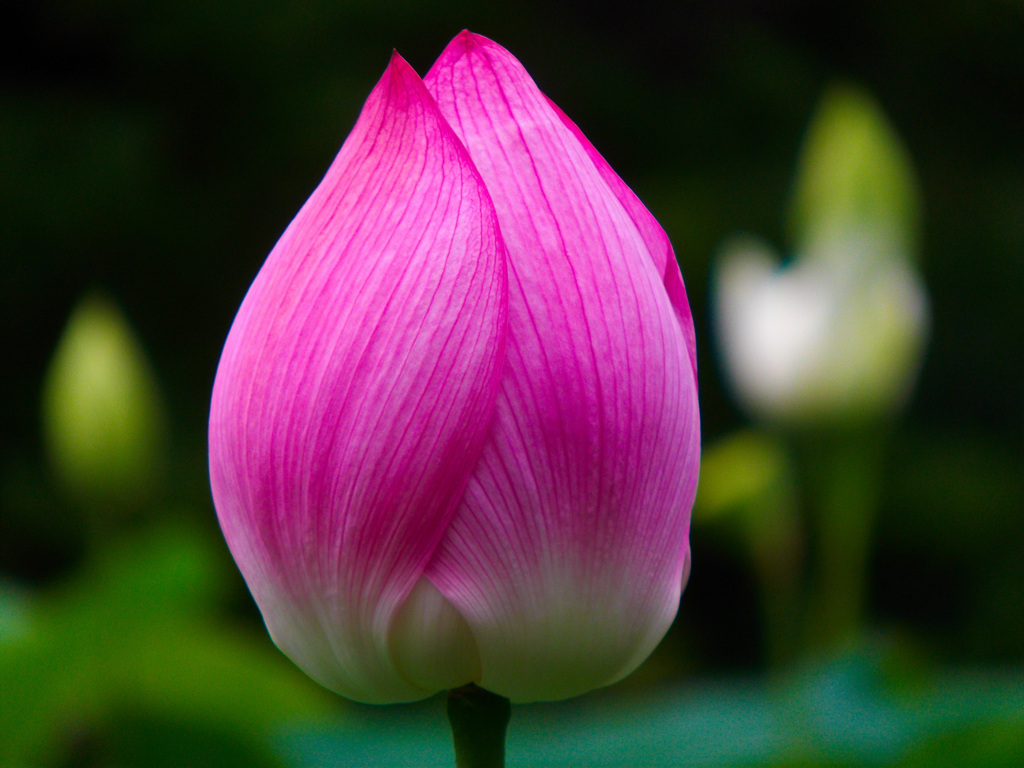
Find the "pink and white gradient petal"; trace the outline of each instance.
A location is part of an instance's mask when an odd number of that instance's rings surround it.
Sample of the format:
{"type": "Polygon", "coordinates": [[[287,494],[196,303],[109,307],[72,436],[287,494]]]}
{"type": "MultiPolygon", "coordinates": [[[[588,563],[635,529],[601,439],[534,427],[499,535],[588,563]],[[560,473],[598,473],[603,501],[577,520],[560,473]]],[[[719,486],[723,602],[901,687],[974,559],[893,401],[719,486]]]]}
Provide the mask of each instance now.
{"type": "MultiPolygon", "coordinates": [[[[453,611],[426,596],[423,608],[400,613],[451,520],[479,458],[496,403],[505,353],[507,304],[506,254],[489,195],[469,158],[415,72],[396,53],[323,181],[278,242],[246,296],[226,343],[214,387],[210,428],[210,464],[214,499],[226,539],[279,647],[318,682],[349,698],[369,702],[409,701],[433,694],[435,684],[458,685],[468,680],[416,680],[416,661],[404,658],[404,645],[391,636],[393,626],[425,621],[446,622],[450,636],[439,638],[442,656],[453,641],[467,642],[453,611]]],[[[419,658],[431,659],[430,647],[418,649],[419,658]]]]}
{"type": "Polygon", "coordinates": [[[563,698],[614,682],[634,669],[659,641],[676,614],[688,552],[688,525],[699,460],[699,425],[689,309],[670,285],[678,271],[662,233],[632,194],[626,196],[598,155],[548,102],[516,59],[497,44],[465,31],[452,42],[424,80],[442,112],[464,144],[490,191],[508,250],[508,331],[505,366],[490,431],[462,502],[425,574],[466,620],[479,652],[481,686],[517,701],[563,698]]]}

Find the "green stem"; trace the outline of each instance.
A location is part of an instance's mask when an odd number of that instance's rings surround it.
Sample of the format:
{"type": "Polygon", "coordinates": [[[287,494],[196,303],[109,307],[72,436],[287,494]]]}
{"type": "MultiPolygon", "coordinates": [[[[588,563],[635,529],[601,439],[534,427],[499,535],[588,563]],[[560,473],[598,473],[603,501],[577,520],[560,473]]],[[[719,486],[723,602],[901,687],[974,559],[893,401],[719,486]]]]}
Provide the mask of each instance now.
{"type": "Polygon", "coordinates": [[[817,471],[816,565],[808,609],[807,640],[810,648],[833,653],[856,637],[864,615],[868,580],[870,545],[878,504],[878,495],[884,460],[884,439],[882,435],[847,434],[833,437],[831,444],[817,446],[817,455],[811,459],[817,471]]]}
{"type": "Polygon", "coordinates": [[[744,511],[746,517],[744,529],[758,582],[764,631],[764,641],[769,665],[776,670],[782,669],[792,661],[798,648],[801,610],[801,570],[804,552],[804,535],[800,525],[796,492],[788,465],[774,483],[757,498],[752,500],[744,511]]]}
{"type": "Polygon", "coordinates": [[[456,768],[504,768],[505,736],[510,717],[510,701],[505,698],[470,684],[448,692],[447,710],[453,737],[456,761],[456,768]]]}
{"type": "Polygon", "coordinates": [[[759,582],[767,657],[770,666],[777,670],[786,667],[794,658],[799,640],[799,570],[801,555],[796,534],[791,536],[779,535],[764,538],[770,543],[775,545],[771,552],[766,552],[767,547],[755,545],[754,560],[759,582]]]}

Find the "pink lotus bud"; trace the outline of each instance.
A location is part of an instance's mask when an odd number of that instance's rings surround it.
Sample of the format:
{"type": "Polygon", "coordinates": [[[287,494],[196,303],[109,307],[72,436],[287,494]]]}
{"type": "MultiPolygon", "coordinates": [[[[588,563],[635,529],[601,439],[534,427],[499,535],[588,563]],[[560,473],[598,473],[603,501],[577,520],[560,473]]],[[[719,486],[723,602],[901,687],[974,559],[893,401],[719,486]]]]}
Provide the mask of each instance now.
{"type": "Polygon", "coordinates": [[[562,698],[612,683],[632,671],[658,643],[674,617],[689,564],[688,530],[700,456],[692,322],[679,269],[664,231],[578,130],[539,90],[516,59],[492,41],[464,32],[453,41],[423,82],[396,54],[325,178],[275,247],[242,304],[226,343],[214,388],[209,435],[214,502],[228,543],[279,647],[317,681],[347,697],[368,702],[409,701],[470,682],[518,701],[562,698]]]}

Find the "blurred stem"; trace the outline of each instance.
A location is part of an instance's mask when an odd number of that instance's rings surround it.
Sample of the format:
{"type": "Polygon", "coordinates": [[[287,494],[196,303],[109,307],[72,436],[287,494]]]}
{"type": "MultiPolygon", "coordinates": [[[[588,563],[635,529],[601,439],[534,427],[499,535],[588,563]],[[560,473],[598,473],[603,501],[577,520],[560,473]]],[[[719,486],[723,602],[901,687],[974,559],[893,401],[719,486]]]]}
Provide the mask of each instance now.
{"type": "Polygon", "coordinates": [[[505,736],[510,717],[510,701],[505,698],[470,684],[448,692],[447,710],[453,737],[456,761],[456,768],[504,768],[505,736]]]}
{"type": "Polygon", "coordinates": [[[806,643],[811,650],[834,652],[856,637],[864,617],[868,579],[870,542],[877,511],[880,482],[884,463],[884,430],[865,432],[843,432],[820,435],[804,444],[815,505],[816,555],[806,622],[806,643]]]}
{"type": "Polygon", "coordinates": [[[753,545],[755,566],[759,581],[767,657],[772,668],[781,669],[793,660],[797,649],[799,612],[799,576],[800,554],[797,538],[787,530],[763,540],[775,545],[769,552],[766,546],[753,545]]]}

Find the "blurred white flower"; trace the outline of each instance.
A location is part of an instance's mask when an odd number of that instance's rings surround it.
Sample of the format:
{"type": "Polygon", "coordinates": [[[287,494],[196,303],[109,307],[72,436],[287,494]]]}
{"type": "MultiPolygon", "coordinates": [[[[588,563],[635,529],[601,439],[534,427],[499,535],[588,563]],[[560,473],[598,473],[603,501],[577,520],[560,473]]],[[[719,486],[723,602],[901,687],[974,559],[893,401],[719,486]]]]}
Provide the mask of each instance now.
{"type": "Polygon", "coordinates": [[[881,257],[886,245],[861,233],[861,237],[829,240],[830,253],[802,256],[783,268],[765,245],[753,240],[733,242],[723,250],[717,271],[714,301],[718,346],[735,396],[750,414],[767,420],[785,422],[858,421],[895,410],[905,402],[914,384],[928,335],[930,320],[928,298],[919,276],[906,259],[881,257]]]}
{"type": "Polygon", "coordinates": [[[906,401],[916,379],[931,325],[928,297],[913,260],[920,218],[917,188],[909,159],[894,131],[874,101],[863,91],[844,87],[827,93],[809,130],[799,162],[787,218],[797,257],[783,265],[768,246],[753,238],[735,239],[722,248],[715,267],[712,301],[717,339],[725,373],[738,401],[752,416],[783,423],[826,423],[860,421],[895,411],[906,401]]]}

